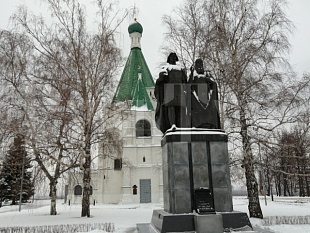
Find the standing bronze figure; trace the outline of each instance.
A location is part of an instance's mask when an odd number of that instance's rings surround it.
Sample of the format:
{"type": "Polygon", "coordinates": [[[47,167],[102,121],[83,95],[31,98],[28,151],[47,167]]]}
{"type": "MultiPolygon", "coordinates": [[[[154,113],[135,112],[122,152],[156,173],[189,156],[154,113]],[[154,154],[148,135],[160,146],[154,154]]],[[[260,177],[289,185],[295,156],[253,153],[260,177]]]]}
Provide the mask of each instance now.
{"type": "Polygon", "coordinates": [[[221,128],[218,101],[218,90],[216,82],[211,79],[212,77],[209,72],[204,70],[202,58],[195,61],[194,69],[192,69],[189,80],[189,82],[191,85],[191,126],[196,128],[219,129],[221,128]]]}
{"type": "Polygon", "coordinates": [[[172,127],[177,127],[179,128],[186,127],[186,89],[187,77],[186,72],[178,65],[176,63],[178,60],[176,53],[170,53],[167,59],[168,66],[167,64],[160,73],[155,85],[155,96],[157,100],[157,106],[156,110],[155,119],[157,126],[163,133],[168,129],[172,127]]]}
{"type": "Polygon", "coordinates": [[[192,70],[188,81],[187,78],[186,71],[176,64],[178,58],[175,53],[170,53],[167,60],[168,65],[160,73],[155,85],[155,96],[157,100],[155,119],[157,127],[164,133],[171,128],[192,128],[221,129],[218,105],[218,92],[216,82],[211,79],[212,78],[210,74],[204,70],[202,59],[197,59],[192,70]]]}

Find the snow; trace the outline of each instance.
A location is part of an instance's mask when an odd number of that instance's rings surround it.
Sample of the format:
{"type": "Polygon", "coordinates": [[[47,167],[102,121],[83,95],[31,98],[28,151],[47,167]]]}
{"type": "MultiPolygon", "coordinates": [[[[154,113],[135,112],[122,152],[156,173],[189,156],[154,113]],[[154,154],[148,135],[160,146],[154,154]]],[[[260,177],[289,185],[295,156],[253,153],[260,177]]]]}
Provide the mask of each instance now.
{"type": "Polygon", "coordinates": [[[194,70],[193,74],[194,78],[195,76],[199,78],[206,78],[206,72],[203,74],[198,74],[196,70],[194,70]]]}
{"type": "MultiPolygon", "coordinates": [[[[54,225],[69,224],[114,223],[115,229],[115,233],[120,233],[129,232],[136,233],[135,228],[137,223],[150,223],[153,209],[159,209],[163,208],[163,204],[137,204],[101,205],[91,206],[91,218],[80,218],[81,209],[81,205],[72,205],[62,204],[63,200],[57,200],[57,207],[58,215],[54,216],[49,216],[49,201],[38,200],[33,203],[22,205],[22,211],[18,213],[18,206],[5,206],[0,209],[0,227],[23,226],[31,226],[54,225]]],[[[297,232],[310,233],[310,224],[289,225],[287,224],[276,224],[268,225],[268,219],[277,217],[297,219],[302,217],[310,219],[310,198],[288,197],[274,197],[274,202],[268,197],[266,207],[263,196],[261,198],[261,206],[264,216],[264,220],[251,218],[252,225],[257,232],[279,233],[286,233],[297,232]]],[[[233,197],[234,210],[238,211],[247,212],[247,206],[248,204],[247,197],[233,197]]],[[[91,233],[103,233],[103,230],[92,230],[91,233]]]]}
{"type": "Polygon", "coordinates": [[[148,111],[150,111],[147,106],[146,104],[144,105],[139,107],[135,106],[133,106],[132,105],[131,110],[140,111],[142,112],[143,110],[143,112],[148,111]]]}
{"type": "Polygon", "coordinates": [[[210,134],[214,135],[215,134],[225,135],[227,134],[223,132],[218,129],[208,129],[208,130],[200,128],[194,128],[196,127],[190,128],[182,128],[174,127],[172,126],[171,128],[167,130],[165,134],[166,136],[171,135],[178,135],[182,134],[185,135],[192,135],[201,134],[203,131],[203,134],[210,134]]]}
{"type": "Polygon", "coordinates": [[[182,70],[182,67],[178,64],[172,65],[174,64],[168,64],[162,67],[160,72],[165,72],[163,73],[168,74],[167,71],[176,70],[182,70]]]}

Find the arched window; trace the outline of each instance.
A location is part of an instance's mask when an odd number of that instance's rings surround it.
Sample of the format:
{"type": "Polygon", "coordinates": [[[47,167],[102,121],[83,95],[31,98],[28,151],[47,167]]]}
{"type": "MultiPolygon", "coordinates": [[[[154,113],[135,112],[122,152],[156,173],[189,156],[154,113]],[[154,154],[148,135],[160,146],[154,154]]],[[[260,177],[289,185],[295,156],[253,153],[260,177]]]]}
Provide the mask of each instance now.
{"type": "Polygon", "coordinates": [[[82,187],[80,185],[76,185],[74,189],[74,195],[82,195],[82,187]]]}
{"type": "Polygon", "coordinates": [[[144,119],[140,120],[136,123],[136,137],[147,137],[151,136],[151,126],[150,122],[144,119]]]}
{"type": "Polygon", "coordinates": [[[94,194],[93,193],[93,188],[94,187],[90,186],[90,195],[94,194]]]}

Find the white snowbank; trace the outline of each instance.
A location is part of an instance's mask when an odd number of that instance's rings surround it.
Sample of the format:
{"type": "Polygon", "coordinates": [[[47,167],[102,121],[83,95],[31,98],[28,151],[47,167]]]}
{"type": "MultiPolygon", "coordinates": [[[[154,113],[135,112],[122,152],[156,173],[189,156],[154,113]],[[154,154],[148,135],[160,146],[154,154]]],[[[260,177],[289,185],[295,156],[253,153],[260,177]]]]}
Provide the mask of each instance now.
{"type": "MultiPolygon", "coordinates": [[[[80,218],[81,209],[81,205],[70,205],[62,204],[62,200],[58,200],[57,205],[58,216],[49,216],[49,202],[36,201],[35,203],[22,206],[22,211],[18,213],[18,206],[5,206],[0,209],[0,227],[27,226],[59,225],[64,224],[77,224],[108,223],[113,223],[115,227],[114,233],[135,232],[136,223],[149,223],[151,220],[153,209],[159,209],[163,208],[163,204],[138,204],[116,205],[101,205],[91,206],[91,218],[80,218]]],[[[309,223],[310,213],[310,198],[302,198],[294,197],[290,198],[284,197],[274,197],[274,202],[267,198],[267,207],[264,203],[263,197],[261,197],[261,207],[265,218],[264,220],[251,218],[251,222],[257,232],[282,233],[301,232],[306,233],[310,233],[310,227],[309,223]]],[[[248,202],[246,197],[233,197],[234,209],[237,211],[248,212],[247,208],[248,202]]],[[[92,229],[91,233],[103,233],[103,230],[96,229],[92,229]]],[[[80,231],[82,233],[86,231],[80,231]]]]}

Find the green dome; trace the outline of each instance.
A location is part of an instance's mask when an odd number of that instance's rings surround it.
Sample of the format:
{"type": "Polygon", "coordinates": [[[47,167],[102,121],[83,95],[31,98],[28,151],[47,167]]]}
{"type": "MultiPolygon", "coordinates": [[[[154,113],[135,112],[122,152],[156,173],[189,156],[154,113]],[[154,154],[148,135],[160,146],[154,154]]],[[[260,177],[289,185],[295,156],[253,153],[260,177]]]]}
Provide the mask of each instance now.
{"type": "Polygon", "coordinates": [[[136,22],[132,24],[128,27],[128,31],[130,35],[131,33],[135,32],[138,32],[142,34],[143,30],[143,28],[141,24],[137,22],[136,22]]]}

